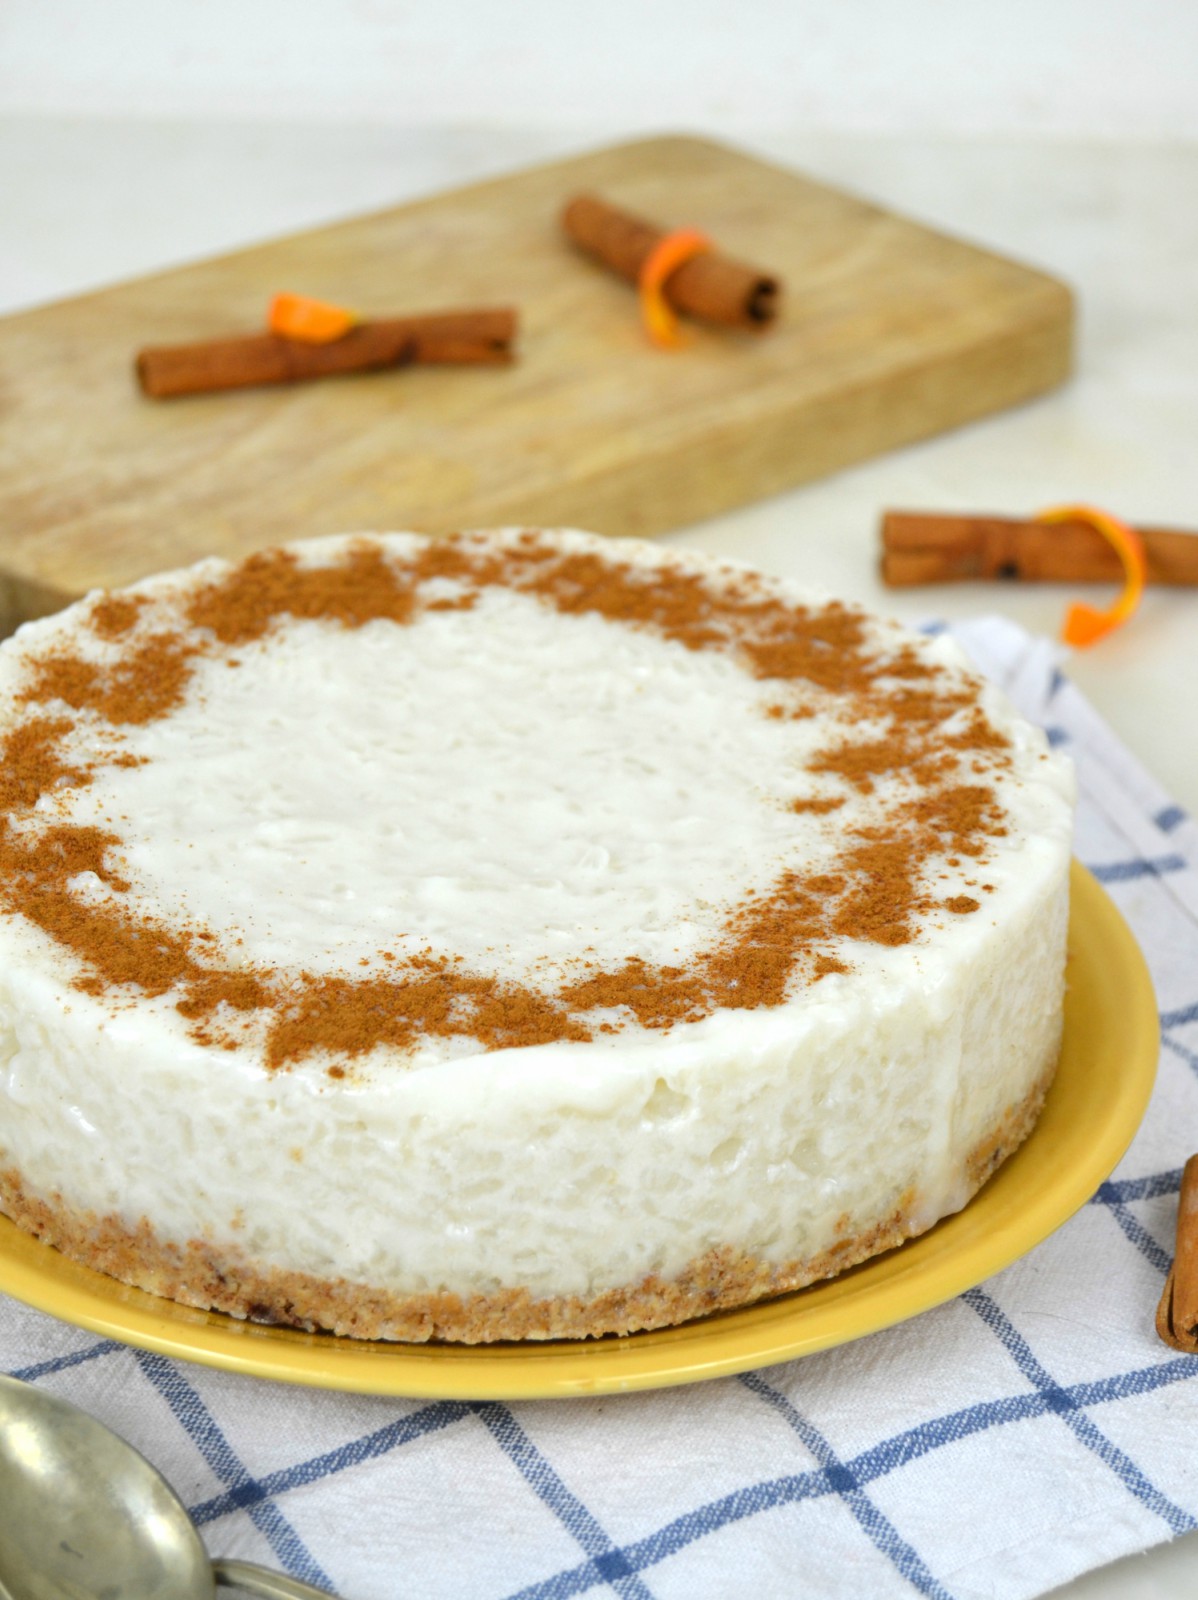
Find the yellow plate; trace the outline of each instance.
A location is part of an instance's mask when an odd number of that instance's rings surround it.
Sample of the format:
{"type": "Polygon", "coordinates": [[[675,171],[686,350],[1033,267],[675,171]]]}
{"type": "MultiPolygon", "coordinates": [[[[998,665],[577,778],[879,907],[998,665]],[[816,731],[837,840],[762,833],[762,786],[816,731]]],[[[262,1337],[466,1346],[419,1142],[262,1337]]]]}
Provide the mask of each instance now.
{"type": "Polygon", "coordinates": [[[1054,1231],[1094,1193],[1130,1143],[1150,1097],[1158,1055],[1159,1023],[1151,981],[1137,945],[1115,906],[1089,873],[1073,864],[1065,1034],[1058,1071],[1035,1131],[963,1211],[941,1222],[927,1234],[835,1278],[781,1298],[664,1330],[601,1340],[476,1346],[367,1343],[256,1325],[175,1305],[79,1266],[0,1219],[0,1289],[59,1318],[137,1347],[261,1377],[338,1390],[432,1398],[529,1399],[636,1390],[690,1382],[796,1358],[877,1331],[943,1302],[1003,1268],[1054,1231]]]}

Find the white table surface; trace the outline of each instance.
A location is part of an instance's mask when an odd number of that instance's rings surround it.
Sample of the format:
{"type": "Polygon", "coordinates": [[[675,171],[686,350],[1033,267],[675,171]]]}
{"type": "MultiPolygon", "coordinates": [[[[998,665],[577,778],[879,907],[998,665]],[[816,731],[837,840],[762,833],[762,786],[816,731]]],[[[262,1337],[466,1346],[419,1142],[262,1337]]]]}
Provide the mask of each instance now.
{"type": "MultiPolygon", "coordinates": [[[[891,592],[876,577],[877,521],[884,506],[1022,514],[1056,501],[1087,499],[1133,521],[1198,528],[1198,146],[774,135],[754,141],[757,151],[1066,278],[1078,293],[1081,310],[1078,372],[1071,384],[1042,400],[838,474],[831,479],[670,535],[669,542],[744,559],[772,572],[794,575],[907,620],[1000,610],[1033,631],[1055,634],[1071,591],[1054,586],[971,585],[891,592]]],[[[587,147],[584,133],[506,128],[462,129],[40,118],[0,117],[0,312],[19,310],[124,278],[587,147]]],[[[1073,678],[1125,741],[1189,812],[1198,812],[1198,591],[1151,591],[1130,626],[1066,664],[1073,678]]],[[[1056,1592],[1069,1600],[1160,1600],[1198,1585],[1198,1533],[1091,1574],[1056,1592]]]]}

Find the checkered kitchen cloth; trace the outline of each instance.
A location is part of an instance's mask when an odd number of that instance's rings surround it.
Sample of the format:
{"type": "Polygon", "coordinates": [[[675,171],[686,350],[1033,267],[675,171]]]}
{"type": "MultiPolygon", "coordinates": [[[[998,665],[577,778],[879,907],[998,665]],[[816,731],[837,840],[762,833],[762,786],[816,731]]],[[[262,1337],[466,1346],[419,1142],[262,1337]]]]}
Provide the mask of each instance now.
{"type": "Polygon", "coordinates": [[[958,629],[962,644],[1076,760],[1081,792],[1077,849],[1132,923],[1154,974],[1164,1035],[1159,1083],[1144,1126],[1118,1172],[1064,1228],[1001,1275],[906,1324],[807,1359],[734,1378],[642,1395],[522,1404],[414,1402],[294,1389],[143,1354],[81,1332],[0,1296],[0,1366],[81,1404],[134,1442],[175,1484],[213,1551],[285,1568],[350,1600],[462,1600],[616,1594],[626,1600],[762,1597],[1024,1597],[1039,1594],[1084,1570],[1198,1527],[1198,1358],[1174,1354],[1156,1340],[1151,1322],[1171,1253],[1181,1166],[1198,1141],[1198,828],[1155,787],[1057,668],[1055,648],[998,619],[958,629]]]}

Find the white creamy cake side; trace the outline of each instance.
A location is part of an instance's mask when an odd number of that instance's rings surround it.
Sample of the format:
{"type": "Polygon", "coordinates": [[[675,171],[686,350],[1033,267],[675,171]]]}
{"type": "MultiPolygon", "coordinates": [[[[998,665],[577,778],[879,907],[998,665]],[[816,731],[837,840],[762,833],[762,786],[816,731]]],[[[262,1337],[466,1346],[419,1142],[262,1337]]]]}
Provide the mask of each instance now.
{"type": "Polygon", "coordinates": [[[367,1337],[481,1339],[574,1336],[657,1326],[797,1287],[900,1242],[962,1205],[1031,1127],[1054,1068],[1061,1031],[1072,797],[1071,770],[943,638],[930,640],[732,564],[579,534],[510,531],[431,541],[403,534],[320,540],[157,578],[24,627],[0,655],[0,1210],[74,1257],[156,1292],[241,1315],[367,1337]]]}

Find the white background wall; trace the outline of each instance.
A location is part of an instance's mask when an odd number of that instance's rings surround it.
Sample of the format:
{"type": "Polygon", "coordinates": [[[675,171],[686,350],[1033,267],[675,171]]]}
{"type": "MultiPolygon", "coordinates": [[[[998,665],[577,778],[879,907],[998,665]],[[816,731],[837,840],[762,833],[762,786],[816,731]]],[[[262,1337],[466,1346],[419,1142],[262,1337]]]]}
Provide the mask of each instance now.
{"type": "Polygon", "coordinates": [[[599,131],[686,127],[723,131],[821,130],[1198,140],[1198,0],[746,0],[425,0],[421,5],[398,0],[0,0],[0,111],[374,121],[405,125],[557,126],[599,131]]]}

